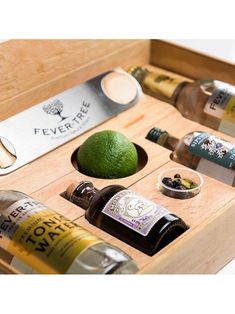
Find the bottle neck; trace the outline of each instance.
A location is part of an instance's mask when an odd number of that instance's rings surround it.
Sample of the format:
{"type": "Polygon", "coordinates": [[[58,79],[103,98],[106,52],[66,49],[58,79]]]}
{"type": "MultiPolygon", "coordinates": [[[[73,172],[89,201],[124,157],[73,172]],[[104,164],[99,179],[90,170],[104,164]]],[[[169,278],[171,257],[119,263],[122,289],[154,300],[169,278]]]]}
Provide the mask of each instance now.
{"type": "Polygon", "coordinates": [[[128,71],[128,73],[132,75],[139,83],[141,86],[142,84],[142,83],[146,76],[148,75],[149,71],[143,67],[135,66],[136,67],[131,67],[128,71]]]}
{"type": "Polygon", "coordinates": [[[146,139],[147,139],[172,151],[174,151],[179,141],[180,140],[170,135],[169,134],[169,133],[159,128],[152,128],[148,133],[146,137],[146,139]]]}
{"type": "Polygon", "coordinates": [[[187,83],[184,78],[177,77],[173,75],[164,74],[166,72],[156,70],[155,72],[148,71],[148,70],[142,67],[132,67],[129,71],[130,74],[135,77],[142,87],[144,91],[149,94],[158,98],[159,99],[174,105],[176,104],[176,100],[181,90],[187,83]]]}
{"type": "Polygon", "coordinates": [[[96,189],[91,182],[85,181],[82,182],[81,181],[69,196],[69,198],[72,202],[86,210],[89,207],[92,200],[99,190],[96,189]]]}

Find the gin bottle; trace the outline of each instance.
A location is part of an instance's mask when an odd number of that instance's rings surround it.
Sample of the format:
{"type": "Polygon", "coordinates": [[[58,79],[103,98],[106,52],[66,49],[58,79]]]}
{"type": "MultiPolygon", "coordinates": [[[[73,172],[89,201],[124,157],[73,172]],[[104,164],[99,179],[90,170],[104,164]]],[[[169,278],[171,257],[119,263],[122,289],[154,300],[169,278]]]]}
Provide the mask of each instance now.
{"type": "Polygon", "coordinates": [[[172,151],[171,155],[171,159],[188,167],[198,171],[204,174],[212,177],[234,187],[235,187],[235,144],[228,142],[208,133],[199,131],[189,133],[179,140],[165,131],[158,128],[152,128],[147,134],[146,138],[172,151]]]}
{"type": "Polygon", "coordinates": [[[84,181],[79,183],[71,183],[67,190],[67,196],[69,200],[86,210],[85,215],[86,219],[92,224],[136,248],[141,251],[151,256],[160,250],[179,236],[188,229],[184,221],[176,215],[168,210],[124,187],[119,185],[110,185],[98,191],[91,182],[84,181]]]}

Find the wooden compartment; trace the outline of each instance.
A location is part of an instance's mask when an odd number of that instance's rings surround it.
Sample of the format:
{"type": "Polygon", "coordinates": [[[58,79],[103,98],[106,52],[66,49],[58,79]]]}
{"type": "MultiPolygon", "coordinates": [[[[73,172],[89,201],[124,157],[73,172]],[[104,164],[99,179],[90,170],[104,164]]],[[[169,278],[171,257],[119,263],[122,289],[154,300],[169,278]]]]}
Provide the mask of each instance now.
{"type": "MultiPolygon", "coordinates": [[[[158,173],[164,168],[180,166],[170,159],[170,151],[145,139],[147,133],[151,127],[157,126],[165,129],[178,138],[193,130],[205,130],[219,135],[223,138],[233,141],[233,138],[186,119],[173,106],[146,95],[145,94],[137,105],[36,160],[12,173],[0,178],[1,189],[15,189],[26,193],[37,199],[130,254],[138,264],[141,273],[215,273],[235,256],[235,190],[229,186],[203,175],[205,181],[201,193],[192,199],[180,200],[169,198],[161,194],[156,187],[158,173]],[[151,257],[137,250],[88,223],[84,217],[84,210],[76,206],[61,196],[71,181],[91,180],[98,189],[111,184],[121,184],[135,191],[169,209],[183,218],[191,228],[158,253],[151,257]],[[132,176],[116,180],[109,180],[90,178],[77,171],[71,161],[72,154],[84,141],[89,136],[97,131],[106,129],[119,130],[144,149],[148,157],[147,164],[138,172],[132,176]]],[[[233,65],[163,41],[155,40],[68,40],[22,41],[14,40],[0,44],[0,75],[2,79],[0,83],[0,120],[4,119],[68,88],[83,82],[100,73],[120,65],[125,69],[132,65],[139,64],[152,68],[159,67],[183,75],[190,79],[211,77],[235,84],[235,79],[232,75],[235,69],[233,65]]]]}

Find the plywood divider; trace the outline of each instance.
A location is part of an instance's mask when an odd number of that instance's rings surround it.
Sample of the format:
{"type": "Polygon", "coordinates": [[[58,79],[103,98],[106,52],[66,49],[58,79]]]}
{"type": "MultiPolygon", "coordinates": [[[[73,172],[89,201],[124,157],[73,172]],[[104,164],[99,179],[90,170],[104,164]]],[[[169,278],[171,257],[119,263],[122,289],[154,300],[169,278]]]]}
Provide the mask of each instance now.
{"type": "MultiPolygon", "coordinates": [[[[73,153],[84,141],[89,136],[95,132],[103,130],[111,129],[123,132],[126,136],[131,138],[134,134],[138,133],[150,123],[153,123],[157,120],[162,118],[167,115],[168,117],[176,110],[171,106],[160,101],[160,106],[157,105],[158,101],[150,96],[145,95],[138,104],[108,121],[87,132],[49,153],[43,156],[29,164],[6,176],[0,177],[0,184],[2,189],[6,188],[19,189],[29,194],[36,191],[74,170],[70,160],[73,153]]],[[[143,133],[139,136],[142,137],[143,133]]]]}
{"type": "Polygon", "coordinates": [[[151,55],[150,62],[151,64],[182,75],[192,79],[215,79],[227,82],[235,85],[234,65],[228,62],[214,58],[214,57],[195,51],[191,49],[182,47],[178,45],[166,41],[158,40],[151,40],[151,55]]]}
{"type": "Polygon", "coordinates": [[[169,161],[169,152],[162,147],[158,147],[153,143],[143,138],[132,136],[131,140],[139,145],[144,149],[148,156],[148,161],[146,166],[138,172],[128,177],[117,179],[101,179],[89,177],[74,169],[73,171],[35,192],[31,194],[34,198],[39,200],[55,209],[57,211],[67,216],[73,220],[78,218],[84,214],[84,210],[79,208],[73,204],[62,198],[61,194],[65,191],[69,184],[74,181],[78,182],[83,181],[90,181],[99,189],[100,189],[108,185],[117,184],[122,185],[128,187],[136,182],[141,180],[156,169],[169,161]]]}
{"type": "MultiPolygon", "coordinates": [[[[191,257],[187,257],[185,252],[180,250],[174,251],[174,248],[185,244],[196,236],[202,225],[206,224],[211,221],[213,221],[213,217],[218,215],[224,207],[235,210],[235,200],[234,189],[209,177],[203,175],[204,180],[204,184],[200,193],[196,196],[190,199],[183,200],[167,197],[157,190],[157,178],[160,172],[170,168],[179,167],[179,164],[170,161],[139,181],[130,185],[130,189],[141,195],[166,208],[182,218],[188,225],[190,229],[166,247],[152,257],[147,256],[124,243],[114,238],[108,234],[89,224],[84,217],[80,217],[76,222],[91,231],[95,231],[101,237],[107,241],[122,248],[136,260],[140,268],[142,273],[193,273],[204,272],[213,273],[218,271],[218,265],[225,264],[234,255],[235,251],[230,252],[228,246],[234,247],[232,240],[234,229],[230,227],[220,235],[224,239],[223,235],[225,232],[229,240],[227,244],[220,240],[218,241],[220,234],[215,227],[211,227],[209,235],[207,235],[208,230],[203,231],[205,235],[204,242],[197,247],[197,253],[194,252],[195,249],[192,245],[190,248],[192,256],[197,255],[197,268],[194,261],[192,264],[186,262],[186,258],[191,260],[191,257]],[[206,251],[211,245],[216,246],[216,252],[220,252],[219,263],[214,260],[216,254],[211,254],[211,249],[206,251]],[[154,262],[160,260],[164,259],[164,263],[161,263],[158,267],[158,262],[154,262]],[[216,239],[216,244],[211,242],[213,237],[216,239]],[[173,251],[176,256],[171,257],[171,252],[173,251]],[[205,251],[201,251],[201,245],[205,248],[205,251]],[[206,261],[206,266],[203,262],[206,261]]],[[[201,242],[204,236],[200,236],[201,242]]],[[[190,251],[186,251],[188,255],[190,251]]]]}

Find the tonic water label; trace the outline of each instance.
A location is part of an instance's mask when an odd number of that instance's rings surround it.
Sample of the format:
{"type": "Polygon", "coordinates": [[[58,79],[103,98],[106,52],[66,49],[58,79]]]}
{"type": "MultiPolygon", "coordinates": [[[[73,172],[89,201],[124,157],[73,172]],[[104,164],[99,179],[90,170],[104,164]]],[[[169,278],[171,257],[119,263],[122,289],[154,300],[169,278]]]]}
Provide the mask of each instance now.
{"type": "Polygon", "coordinates": [[[188,148],[191,153],[200,157],[208,160],[218,164],[226,168],[232,168],[235,163],[235,145],[210,134],[202,132],[193,139],[190,144],[188,148]]]}
{"type": "Polygon", "coordinates": [[[139,233],[144,236],[147,236],[150,231],[155,224],[162,218],[166,215],[171,213],[168,210],[150,201],[135,193],[130,190],[123,190],[114,195],[108,202],[103,209],[102,212],[112,218],[129,228],[139,233]]]}
{"type": "Polygon", "coordinates": [[[221,120],[218,130],[233,136],[235,136],[235,88],[231,85],[220,82],[215,81],[217,86],[217,87],[209,98],[204,108],[204,112],[221,120]]]}
{"type": "Polygon", "coordinates": [[[93,245],[104,241],[89,233],[65,217],[47,208],[42,204],[37,202],[30,198],[26,198],[16,202],[5,210],[0,216],[0,246],[24,263],[32,267],[39,273],[57,274],[66,272],[77,256],[83,251],[93,245]]]}
{"type": "Polygon", "coordinates": [[[171,77],[167,75],[165,75],[161,73],[152,73],[152,72],[148,74],[144,80],[144,86],[148,88],[155,93],[158,93],[166,97],[171,98],[173,95],[176,89],[179,85],[185,81],[185,79],[176,77],[171,77]]]}

